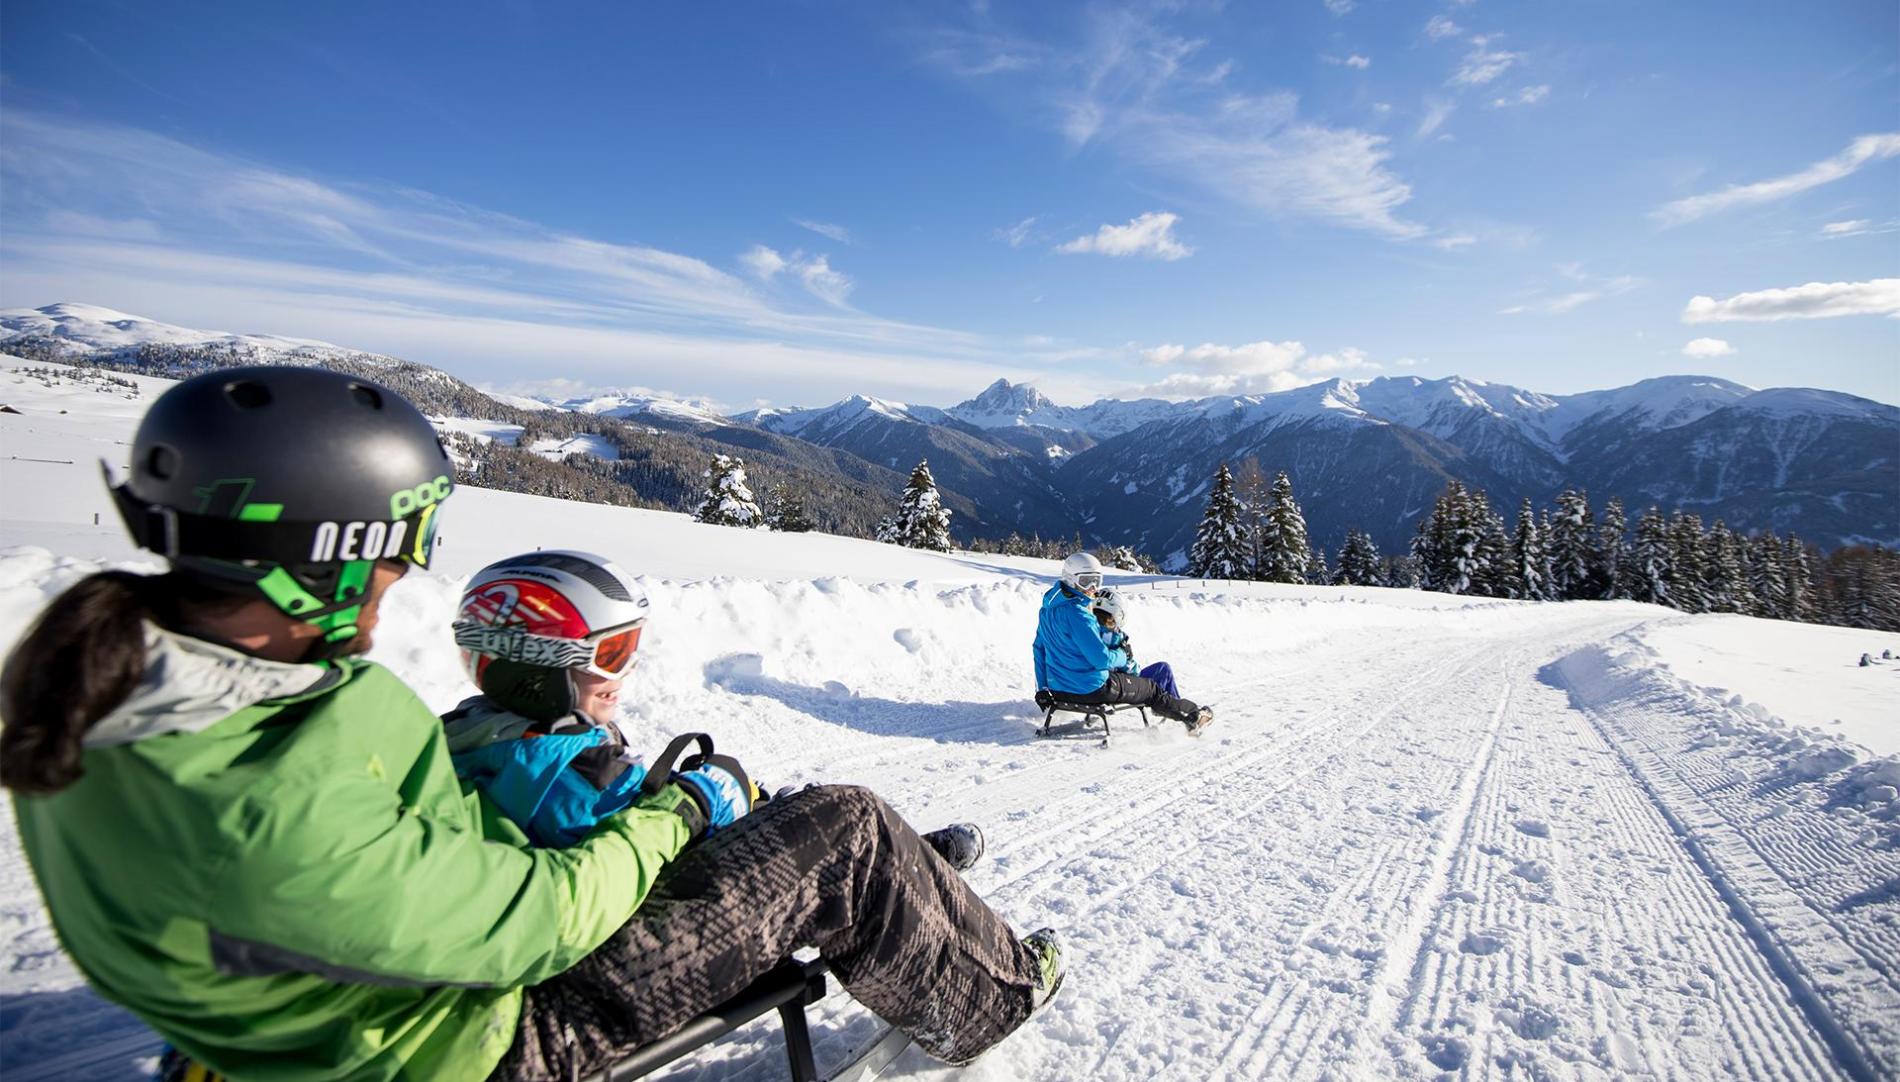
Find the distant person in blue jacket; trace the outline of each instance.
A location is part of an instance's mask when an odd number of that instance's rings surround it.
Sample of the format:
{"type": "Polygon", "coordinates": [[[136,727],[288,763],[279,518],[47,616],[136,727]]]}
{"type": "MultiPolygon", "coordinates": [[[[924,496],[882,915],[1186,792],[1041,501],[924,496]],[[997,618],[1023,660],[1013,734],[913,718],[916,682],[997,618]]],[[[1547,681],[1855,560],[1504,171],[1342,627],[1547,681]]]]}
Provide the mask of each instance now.
{"type": "Polygon", "coordinates": [[[1212,722],[1212,711],[1166,691],[1150,678],[1116,668],[1118,660],[1102,639],[1102,629],[1092,610],[1093,597],[1102,589],[1103,567],[1093,555],[1082,551],[1065,559],[1060,580],[1043,596],[1033,650],[1038,706],[1045,709],[1058,700],[1086,704],[1130,704],[1150,707],[1165,716],[1183,722],[1192,733],[1212,722]]]}
{"type": "Polygon", "coordinates": [[[1100,588],[1092,601],[1092,611],[1100,626],[1103,643],[1109,648],[1115,670],[1138,675],[1152,681],[1170,696],[1180,695],[1169,663],[1158,661],[1140,668],[1133,655],[1131,641],[1126,631],[1126,614],[1119,592],[1112,587],[1100,588]]]}

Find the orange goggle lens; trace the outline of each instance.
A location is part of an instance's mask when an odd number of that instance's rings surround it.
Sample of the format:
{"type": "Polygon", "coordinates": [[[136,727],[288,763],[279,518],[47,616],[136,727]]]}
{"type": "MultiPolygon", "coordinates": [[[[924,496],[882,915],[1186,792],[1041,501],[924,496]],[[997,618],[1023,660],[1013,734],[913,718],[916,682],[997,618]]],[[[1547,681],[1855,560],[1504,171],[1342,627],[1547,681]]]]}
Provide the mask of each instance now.
{"type": "Polygon", "coordinates": [[[597,675],[612,678],[624,676],[632,669],[642,631],[641,626],[634,626],[608,635],[595,644],[591,668],[597,675]]]}

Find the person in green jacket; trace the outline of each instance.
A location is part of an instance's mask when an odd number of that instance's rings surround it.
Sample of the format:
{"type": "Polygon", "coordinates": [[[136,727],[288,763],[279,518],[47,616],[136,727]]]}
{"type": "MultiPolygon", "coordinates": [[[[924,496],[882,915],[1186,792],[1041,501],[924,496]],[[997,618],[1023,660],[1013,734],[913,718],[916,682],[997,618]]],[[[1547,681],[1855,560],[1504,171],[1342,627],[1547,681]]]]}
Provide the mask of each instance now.
{"type": "Polygon", "coordinates": [[[867,791],[832,786],[825,799],[775,801],[713,833],[676,783],[665,784],[566,848],[538,848],[485,798],[457,783],[440,720],[391,673],[365,660],[385,593],[411,566],[428,566],[438,509],[453,490],[453,467],[425,417],[386,386],[326,370],[279,366],[222,370],[185,381],[163,394],[140,423],[128,478],[112,491],[133,540],[170,560],[167,574],[97,573],[55,597],[0,670],[0,783],[10,789],[22,844],[62,944],[97,991],[132,1011],[193,1062],[236,1079],[552,1079],[598,1068],[725,998],[749,958],[814,944],[857,997],[948,1061],[969,1060],[1020,1025],[1060,982],[1060,951],[1022,942],[952,873],[894,874],[928,847],[867,791]],[[650,985],[599,947],[629,940],[658,943],[672,986],[650,985]]]}

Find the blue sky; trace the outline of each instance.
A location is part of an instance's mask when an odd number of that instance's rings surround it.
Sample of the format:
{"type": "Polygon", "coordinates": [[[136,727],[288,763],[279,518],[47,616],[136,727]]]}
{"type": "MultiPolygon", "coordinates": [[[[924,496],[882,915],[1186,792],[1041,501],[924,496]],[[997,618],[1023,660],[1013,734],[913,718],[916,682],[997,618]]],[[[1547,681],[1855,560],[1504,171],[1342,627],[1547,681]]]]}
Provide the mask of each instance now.
{"type": "Polygon", "coordinates": [[[1306,0],[1253,4],[176,4],[11,1],[0,8],[0,306],[86,301],[190,326],[304,336],[409,357],[499,388],[645,387],[741,406],[824,402],[857,391],[940,405],[966,398],[998,376],[1034,381],[1059,400],[1268,391],[1336,375],[1463,375],[1564,394],[1667,373],[1706,372],[1758,386],[1808,385],[1900,402],[1900,14],[1891,0],[1848,4],[1306,0]]]}

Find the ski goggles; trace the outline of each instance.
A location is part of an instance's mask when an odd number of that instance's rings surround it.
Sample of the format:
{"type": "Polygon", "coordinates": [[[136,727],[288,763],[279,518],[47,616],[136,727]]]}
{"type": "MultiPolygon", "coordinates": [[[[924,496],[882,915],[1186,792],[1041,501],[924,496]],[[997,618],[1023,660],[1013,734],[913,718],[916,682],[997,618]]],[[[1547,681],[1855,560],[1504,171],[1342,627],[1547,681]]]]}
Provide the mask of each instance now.
{"type": "Polygon", "coordinates": [[[622,679],[635,667],[638,646],[644,623],[643,618],[632,623],[600,631],[579,639],[537,635],[517,627],[494,627],[471,619],[457,619],[452,625],[457,646],[481,655],[540,667],[583,670],[606,679],[622,679]]]}
{"type": "Polygon", "coordinates": [[[1074,575],[1074,582],[1078,589],[1091,592],[1100,588],[1103,580],[1103,574],[1096,572],[1084,572],[1074,575]]]}

